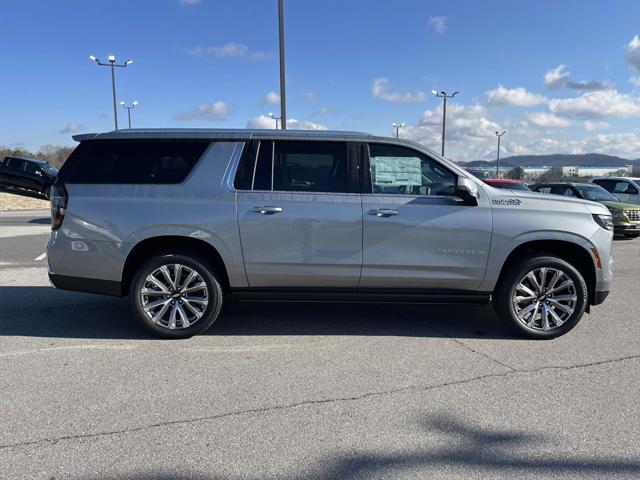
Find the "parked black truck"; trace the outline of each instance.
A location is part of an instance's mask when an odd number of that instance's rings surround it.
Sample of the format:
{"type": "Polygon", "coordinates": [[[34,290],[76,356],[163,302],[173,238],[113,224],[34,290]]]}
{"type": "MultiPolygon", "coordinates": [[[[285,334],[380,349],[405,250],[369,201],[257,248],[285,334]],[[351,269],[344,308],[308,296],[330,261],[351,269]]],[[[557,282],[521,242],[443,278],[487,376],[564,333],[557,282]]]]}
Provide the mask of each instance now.
{"type": "Polygon", "coordinates": [[[51,186],[56,180],[58,173],[58,169],[46,162],[39,160],[8,156],[0,164],[0,186],[12,189],[22,189],[37,192],[49,198],[49,194],[51,186]]]}

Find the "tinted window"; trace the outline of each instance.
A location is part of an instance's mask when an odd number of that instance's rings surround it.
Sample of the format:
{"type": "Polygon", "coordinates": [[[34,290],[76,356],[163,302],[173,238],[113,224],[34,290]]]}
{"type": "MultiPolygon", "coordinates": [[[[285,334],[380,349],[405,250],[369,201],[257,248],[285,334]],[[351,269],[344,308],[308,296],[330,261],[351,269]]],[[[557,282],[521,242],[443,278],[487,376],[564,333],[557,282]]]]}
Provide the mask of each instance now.
{"type": "Polygon", "coordinates": [[[619,201],[616,197],[609,192],[603,188],[597,185],[586,185],[576,185],[575,187],[580,194],[582,198],[589,200],[596,201],[619,201]]]}
{"type": "Polygon", "coordinates": [[[594,183],[604,188],[610,192],[613,190],[613,181],[609,180],[594,180],[594,183]]]}
{"type": "Polygon", "coordinates": [[[336,192],[347,192],[347,153],[346,144],[335,142],[284,142],[275,143],[273,170],[273,189],[279,191],[336,192]]]}
{"type": "Polygon", "coordinates": [[[7,167],[16,170],[24,170],[24,167],[26,162],[23,160],[15,158],[8,158],[6,163],[7,167]]]}
{"type": "Polygon", "coordinates": [[[538,187],[534,190],[540,193],[544,193],[549,194],[551,193],[551,187],[538,187]]]}
{"type": "Polygon", "coordinates": [[[406,148],[393,145],[381,145],[371,144],[369,148],[370,168],[373,193],[411,195],[455,195],[456,176],[439,164],[419,152],[406,148]]]}
{"type": "MultiPolygon", "coordinates": [[[[347,144],[338,142],[272,141],[262,141],[256,144],[255,151],[256,160],[253,166],[250,185],[253,190],[294,191],[307,192],[347,192],[347,144]]],[[[247,183],[240,178],[246,178],[248,173],[239,171],[236,177],[236,188],[247,183]]],[[[249,160],[248,165],[253,165],[249,160]]]]}
{"type": "Polygon", "coordinates": [[[72,183],[99,183],[122,184],[132,183],[151,184],[169,184],[178,183],[185,179],[209,144],[205,141],[97,141],[91,143],[88,149],[76,163],[75,167],[69,176],[68,181],[72,183]]]}
{"type": "Polygon", "coordinates": [[[576,196],[572,189],[570,187],[564,186],[556,186],[551,189],[551,193],[558,195],[561,195],[569,197],[574,197],[576,196]]]}
{"type": "Polygon", "coordinates": [[[30,162],[26,162],[25,169],[26,172],[29,173],[34,174],[39,170],[38,166],[34,163],[30,162]]]}

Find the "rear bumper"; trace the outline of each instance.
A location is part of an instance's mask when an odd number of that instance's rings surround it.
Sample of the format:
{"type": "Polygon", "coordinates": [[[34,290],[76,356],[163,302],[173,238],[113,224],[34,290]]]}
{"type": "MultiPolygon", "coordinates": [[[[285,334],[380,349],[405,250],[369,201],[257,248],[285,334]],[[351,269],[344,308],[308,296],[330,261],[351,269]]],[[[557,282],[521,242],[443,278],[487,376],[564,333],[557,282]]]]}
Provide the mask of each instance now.
{"type": "Polygon", "coordinates": [[[60,275],[49,272],[49,279],[52,285],[56,288],[64,290],[69,290],[88,293],[93,293],[112,296],[123,296],[121,282],[70,276],[60,275]]]}

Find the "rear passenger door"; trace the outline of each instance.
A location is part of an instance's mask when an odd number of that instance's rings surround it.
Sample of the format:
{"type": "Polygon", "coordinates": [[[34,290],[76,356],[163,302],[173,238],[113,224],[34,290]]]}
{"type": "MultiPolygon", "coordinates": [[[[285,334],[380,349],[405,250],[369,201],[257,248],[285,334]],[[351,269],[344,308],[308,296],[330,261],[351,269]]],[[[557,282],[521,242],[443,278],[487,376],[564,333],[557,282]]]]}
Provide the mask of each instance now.
{"type": "Polygon", "coordinates": [[[283,287],[332,287],[353,288],[357,286],[362,265],[362,209],[358,183],[356,146],[345,142],[276,140],[251,141],[247,146],[235,179],[237,194],[237,213],[246,273],[251,288],[283,287]]]}

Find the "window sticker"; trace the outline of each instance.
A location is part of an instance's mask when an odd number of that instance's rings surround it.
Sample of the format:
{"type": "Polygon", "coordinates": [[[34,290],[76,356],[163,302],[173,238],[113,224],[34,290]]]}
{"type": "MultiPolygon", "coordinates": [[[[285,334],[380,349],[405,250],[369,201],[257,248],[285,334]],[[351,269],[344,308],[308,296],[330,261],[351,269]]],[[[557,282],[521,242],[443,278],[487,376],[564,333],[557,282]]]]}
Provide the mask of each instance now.
{"type": "Polygon", "coordinates": [[[420,158],[412,157],[371,157],[374,168],[374,184],[381,186],[422,186],[421,163],[420,158]]]}

